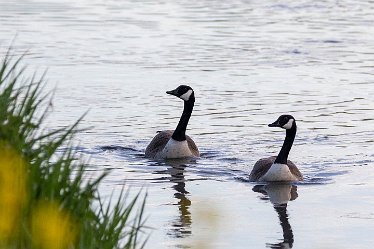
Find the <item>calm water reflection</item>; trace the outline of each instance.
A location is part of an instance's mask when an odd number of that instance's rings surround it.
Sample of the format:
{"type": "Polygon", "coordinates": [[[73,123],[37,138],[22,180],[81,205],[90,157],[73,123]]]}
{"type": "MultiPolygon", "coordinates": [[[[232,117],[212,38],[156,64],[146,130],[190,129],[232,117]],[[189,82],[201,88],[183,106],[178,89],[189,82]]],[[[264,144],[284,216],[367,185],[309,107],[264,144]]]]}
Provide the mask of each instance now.
{"type": "Polygon", "coordinates": [[[374,31],[374,3],[370,1],[290,1],[235,0],[231,1],[186,1],[42,0],[0,0],[0,55],[4,54],[15,36],[14,47],[19,54],[29,50],[26,60],[32,69],[48,69],[48,88],[57,87],[53,110],[49,120],[50,127],[55,128],[70,124],[88,110],[81,126],[92,128],[79,135],[78,150],[89,161],[92,174],[98,174],[106,168],[112,171],[99,190],[105,195],[119,192],[124,184],[130,186],[135,194],[139,189],[147,189],[147,225],[154,228],[146,248],[156,249],[175,248],[236,248],[262,248],[278,240],[297,248],[350,248],[371,249],[373,244],[374,168],[374,31]],[[273,190],[270,186],[261,187],[270,201],[260,201],[247,177],[253,165],[260,158],[276,154],[281,148],[284,132],[270,129],[266,125],[283,113],[291,113],[298,121],[298,132],[289,157],[305,176],[305,181],[297,185],[300,198],[287,205],[269,205],[292,197],[292,192],[273,190]],[[170,101],[164,92],[183,83],[192,85],[196,94],[196,103],[187,132],[199,147],[202,157],[193,162],[171,163],[148,160],[144,156],[144,149],[158,130],[175,129],[183,107],[179,101],[170,101]],[[279,220],[285,237],[279,234],[279,220]]]}
{"type": "Polygon", "coordinates": [[[262,198],[270,201],[278,215],[279,221],[282,228],[283,233],[283,237],[282,242],[276,243],[267,243],[266,246],[272,248],[276,249],[291,248],[293,247],[294,237],[292,229],[289,220],[287,212],[287,205],[289,201],[293,201],[298,197],[297,190],[297,186],[289,184],[283,184],[272,183],[264,185],[257,185],[253,187],[253,191],[261,193],[267,198],[262,198]]]}
{"type": "Polygon", "coordinates": [[[174,219],[171,223],[171,230],[168,234],[173,237],[178,238],[183,238],[187,237],[191,235],[191,231],[192,219],[190,209],[192,203],[189,197],[190,193],[186,189],[186,180],[184,175],[184,171],[187,166],[188,160],[174,160],[166,162],[169,168],[167,169],[170,174],[170,180],[174,185],[171,187],[175,190],[174,197],[177,201],[177,204],[173,204],[178,207],[179,213],[178,217],[174,219]]]}

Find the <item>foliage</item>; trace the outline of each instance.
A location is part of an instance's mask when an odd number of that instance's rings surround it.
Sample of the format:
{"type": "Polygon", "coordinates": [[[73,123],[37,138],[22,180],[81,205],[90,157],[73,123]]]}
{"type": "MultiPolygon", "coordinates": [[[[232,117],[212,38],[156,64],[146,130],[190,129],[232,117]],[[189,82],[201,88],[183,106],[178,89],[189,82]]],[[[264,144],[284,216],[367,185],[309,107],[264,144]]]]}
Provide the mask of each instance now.
{"type": "Polygon", "coordinates": [[[34,75],[30,78],[25,77],[25,66],[19,69],[23,56],[16,58],[8,52],[2,62],[0,68],[0,248],[38,248],[42,249],[83,248],[133,248],[144,247],[139,242],[138,238],[144,226],[143,215],[145,199],[139,201],[139,194],[129,201],[128,192],[122,192],[118,201],[106,203],[98,193],[98,185],[108,173],[105,172],[95,179],[89,179],[86,175],[86,164],[80,161],[72,146],[72,140],[78,131],[77,126],[80,120],[69,127],[52,130],[43,129],[48,114],[50,110],[51,94],[43,94],[44,76],[38,78],[34,75]],[[137,203],[142,201],[139,209],[135,214],[137,203]]]}

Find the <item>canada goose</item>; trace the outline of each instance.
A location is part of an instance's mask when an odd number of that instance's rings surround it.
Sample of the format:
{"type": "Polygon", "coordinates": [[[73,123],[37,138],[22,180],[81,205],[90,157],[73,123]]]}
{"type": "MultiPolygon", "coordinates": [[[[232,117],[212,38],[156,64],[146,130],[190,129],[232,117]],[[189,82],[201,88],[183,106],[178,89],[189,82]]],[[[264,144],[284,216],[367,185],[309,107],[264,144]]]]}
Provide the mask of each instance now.
{"type": "Polygon", "coordinates": [[[193,140],[185,134],[186,130],[194,105],[195,99],[194,92],[192,88],[186,85],[181,85],[174,90],[165,92],[168,94],[176,96],[184,101],[184,107],[182,115],[176,128],[174,131],[170,130],[162,131],[157,134],[150,143],[147,147],[145,152],[145,156],[156,159],[178,158],[193,157],[199,157],[199,151],[193,140]]]}
{"type": "Polygon", "coordinates": [[[290,115],[281,115],[274,123],[267,125],[270,127],[280,127],[286,130],[286,136],[284,142],[280,151],[277,157],[270,157],[261,159],[256,162],[251,172],[249,177],[251,181],[265,181],[269,182],[274,181],[300,181],[304,179],[302,175],[294,163],[287,159],[293,143],[295,138],[297,128],[295,118],[290,115]]]}

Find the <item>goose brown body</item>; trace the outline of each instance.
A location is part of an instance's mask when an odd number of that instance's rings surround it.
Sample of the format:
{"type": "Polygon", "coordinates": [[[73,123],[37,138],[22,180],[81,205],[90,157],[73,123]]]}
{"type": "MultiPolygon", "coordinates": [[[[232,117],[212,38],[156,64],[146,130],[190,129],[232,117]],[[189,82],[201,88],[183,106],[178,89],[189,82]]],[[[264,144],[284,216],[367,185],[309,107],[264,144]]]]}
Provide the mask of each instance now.
{"type": "MultiPolygon", "coordinates": [[[[164,130],[166,131],[161,131],[155,136],[147,147],[145,152],[145,156],[147,157],[154,158],[165,158],[165,155],[163,155],[163,151],[165,147],[169,141],[172,137],[174,131],[172,130],[164,130]]],[[[197,157],[201,156],[200,155],[199,151],[194,141],[187,135],[186,134],[186,139],[188,147],[191,153],[191,156],[197,157]]]]}
{"type": "MultiPolygon", "coordinates": [[[[249,178],[250,181],[260,181],[261,177],[263,177],[269,170],[274,163],[275,159],[276,161],[276,156],[271,156],[271,157],[259,159],[255,164],[252,171],[251,172],[249,178]]],[[[303,176],[301,172],[299,171],[297,167],[292,161],[288,160],[286,165],[288,166],[291,173],[293,175],[297,178],[298,182],[303,180],[303,176]]]]}

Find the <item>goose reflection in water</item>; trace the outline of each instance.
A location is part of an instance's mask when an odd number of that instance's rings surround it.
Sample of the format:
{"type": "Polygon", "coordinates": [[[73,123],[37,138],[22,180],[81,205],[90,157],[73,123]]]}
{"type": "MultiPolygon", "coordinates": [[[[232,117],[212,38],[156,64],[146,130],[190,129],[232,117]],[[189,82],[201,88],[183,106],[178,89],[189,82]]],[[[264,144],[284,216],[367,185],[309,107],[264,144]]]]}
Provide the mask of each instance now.
{"type": "Polygon", "coordinates": [[[190,210],[191,202],[188,197],[189,193],[185,188],[186,185],[184,171],[186,167],[186,163],[190,163],[189,159],[180,159],[176,160],[168,160],[166,164],[170,167],[167,170],[170,175],[170,181],[174,184],[172,188],[177,191],[174,194],[174,196],[178,202],[177,204],[179,212],[179,216],[171,222],[172,229],[168,234],[173,237],[178,238],[183,238],[187,237],[191,235],[191,229],[192,221],[191,214],[190,210]]]}
{"type": "Polygon", "coordinates": [[[281,249],[292,248],[294,240],[293,232],[290,224],[288,218],[287,209],[287,205],[288,201],[294,201],[298,196],[297,191],[297,187],[293,185],[289,184],[284,184],[270,183],[265,185],[256,185],[253,189],[254,193],[255,192],[261,193],[265,195],[260,199],[268,200],[272,203],[274,208],[278,215],[283,232],[283,241],[279,243],[267,243],[266,246],[272,248],[277,249],[281,249]]]}

